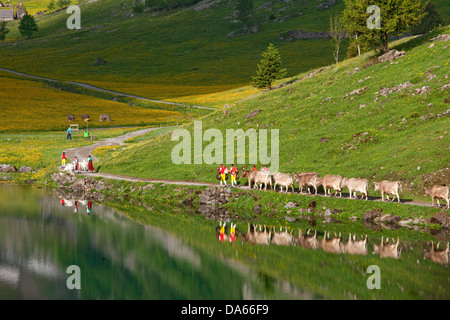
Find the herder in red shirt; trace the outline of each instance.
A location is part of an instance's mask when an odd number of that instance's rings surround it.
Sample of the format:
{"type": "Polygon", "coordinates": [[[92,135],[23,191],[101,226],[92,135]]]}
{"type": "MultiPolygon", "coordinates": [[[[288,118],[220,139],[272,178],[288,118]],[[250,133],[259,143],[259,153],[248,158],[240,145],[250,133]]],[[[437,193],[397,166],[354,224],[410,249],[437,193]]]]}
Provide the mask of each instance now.
{"type": "Polygon", "coordinates": [[[221,165],[221,166],[219,170],[220,170],[219,174],[220,172],[220,184],[222,187],[222,181],[224,182],[224,186],[226,186],[226,172],[227,168],[222,164],[221,165]]]}
{"type": "Polygon", "coordinates": [[[237,185],[236,179],[238,171],[238,170],[235,166],[234,168],[234,164],[232,164],[230,169],[231,173],[231,186],[236,185],[237,185]]]}

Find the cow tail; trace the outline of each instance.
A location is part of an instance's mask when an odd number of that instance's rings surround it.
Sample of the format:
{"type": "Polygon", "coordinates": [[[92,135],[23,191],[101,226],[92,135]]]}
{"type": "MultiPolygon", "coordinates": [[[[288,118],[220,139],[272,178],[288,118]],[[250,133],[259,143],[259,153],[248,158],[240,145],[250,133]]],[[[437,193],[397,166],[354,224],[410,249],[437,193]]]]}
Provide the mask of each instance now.
{"type": "Polygon", "coordinates": [[[399,185],[400,193],[401,198],[403,198],[403,194],[402,185],[399,181],[399,185]]]}

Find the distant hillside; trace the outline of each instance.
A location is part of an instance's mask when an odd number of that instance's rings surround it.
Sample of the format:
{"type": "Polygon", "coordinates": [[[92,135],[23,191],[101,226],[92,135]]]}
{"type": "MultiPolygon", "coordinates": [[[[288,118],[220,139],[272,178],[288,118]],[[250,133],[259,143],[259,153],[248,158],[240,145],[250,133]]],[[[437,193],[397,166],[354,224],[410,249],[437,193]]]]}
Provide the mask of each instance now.
{"type": "Polygon", "coordinates": [[[279,48],[283,56],[283,62],[290,76],[309,69],[333,62],[332,47],[329,39],[319,39],[291,41],[278,41],[279,36],[291,30],[302,29],[314,31],[324,31],[328,29],[329,16],[343,9],[343,3],[339,2],[327,9],[317,9],[318,1],[255,1],[253,20],[258,22],[258,32],[243,36],[243,24],[236,19],[233,1],[202,1],[194,6],[159,12],[145,12],[138,14],[133,12],[134,0],[100,0],[80,5],[82,30],[67,30],[66,21],[69,16],[64,10],[37,17],[39,32],[30,40],[25,40],[16,30],[17,22],[10,23],[11,31],[8,35],[8,43],[16,39],[21,41],[0,46],[0,65],[23,72],[65,80],[88,82],[104,88],[156,98],[171,98],[224,91],[248,84],[262,53],[271,41],[279,48]],[[97,57],[108,62],[100,66],[95,65],[97,57]]]}
{"type": "MultiPolygon", "coordinates": [[[[248,84],[263,51],[272,43],[279,49],[289,76],[332,63],[333,58],[331,41],[315,34],[308,40],[294,40],[289,37],[291,30],[306,30],[310,32],[323,32],[329,29],[329,17],[342,11],[344,7],[343,1],[291,0],[276,1],[256,0],[251,18],[249,34],[244,36],[243,25],[237,18],[233,0],[204,0],[190,6],[191,1],[172,0],[168,2],[180,2],[188,5],[161,10],[146,9],[141,13],[135,13],[135,0],[96,0],[81,3],[81,30],[67,30],[66,21],[70,15],[63,9],[36,18],[40,31],[30,40],[24,40],[17,30],[18,21],[9,22],[8,44],[0,46],[0,66],[46,77],[90,83],[99,87],[159,99],[176,98],[179,102],[181,97],[214,93],[244,86],[248,84]],[[96,66],[97,57],[107,62],[96,66]]],[[[435,2],[445,21],[449,21],[449,7],[444,0],[436,0],[435,2]]],[[[33,5],[46,6],[50,0],[24,0],[25,7],[33,5]]],[[[345,57],[346,41],[341,51],[341,60],[345,57]]]]}
{"type": "MultiPolygon", "coordinates": [[[[436,33],[425,37],[419,37],[398,41],[393,44],[397,50],[406,50],[406,55],[392,62],[378,63],[377,58],[369,54],[295,76],[278,89],[264,92],[239,104],[234,104],[225,112],[219,111],[203,119],[203,132],[210,128],[220,129],[225,138],[226,129],[279,129],[280,154],[279,171],[286,172],[317,171],[320,175],[338,174],[348,177],[364,177],[372,181],[387,179],[398,179],[403,182],[405,194],[414,193],[419,197],[423,195],[423,187],[436,183],[450,183],[450,160],[449,156],[450,136],[449,72],[450,50],[447,42],[429,41],[436,33]]],[[[151,178],[214,181],[216,165],[175,165],[171,159],[172,149],[180,142],[172,141],[169,134],[163,137],[133,144],[119,152],[109,152],[101,155],[103,171],[151,178]]],[[[185,127],[193,134],[193,125],[185,127]]],[[[448,27],[440,33],[450,33],[448,27]]],[[[203,142],[204,149],[211,142],[203,142]]],[[[248,162],[248,144],[246,153],[248,162]]]]}

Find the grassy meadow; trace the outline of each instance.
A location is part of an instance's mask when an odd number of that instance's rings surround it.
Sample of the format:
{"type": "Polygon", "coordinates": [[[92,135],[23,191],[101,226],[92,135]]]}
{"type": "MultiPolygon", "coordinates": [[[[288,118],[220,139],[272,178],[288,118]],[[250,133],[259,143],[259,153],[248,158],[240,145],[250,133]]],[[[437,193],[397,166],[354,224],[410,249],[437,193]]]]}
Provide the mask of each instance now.
{"type": "MultiPolygon", "coordinates": [[[[226,91],[248,85],[261,55],[271,41],[276,44],[283,56],[283,62],[290,76],[333,61],[331,41],[327,39],[285,42],[278,41],[279,35],[295,28],[316,31],[328,30],[329,16],[343,9],[342,2],[325,11],[317,11],[314,0],[300,4],[294,2],[284,5],[290,9],[277,13],[282,4],[275,4],[274,18],[290,15],[282,24],[271,19],[265,20],[270,14],[269,10],[255,9],[255,16],[261,21],[261,32],[247,36],[227,37],[231,32],[240,32],[243,25],[228,18],[235,11],[228,1],[219,2],[218,7],[197,11],[189,8],[172,11],[153,16],[149,13],[134,15],[132,11],[134,0],[112,0],[81,4],[81,30],[70,30],[66,28],[67,13],[60,11],[36,18],[40,31],[31,39],[25,41],[16,28],[18,22],[11,22],[7,41],[20,40],[0,46],[0,64],[17,71],[64,80],[84,82],[104,88],[151,98],[166,99],[188,97],[226,91]],[[107,64],[96,66],[95,62],[98,57],[106,60],[107,64]]],[[[255,8],[260,7],[265,2],[256,0],[255,8]]]]}
{"type": "MultiPolygon", "coordinates": [[[[82,131],[78,137],[74,132],[71,140],[67,140],[65,132],[50,132],[33,132],[11,133],[0,133],[0,164],[6,163],[11,164],[19,168],[22,166],[29,166],[36,170],[43,168],[50,168],[55,171],[57,166],[61,165],[61,155],[63,150],[76,147],[79,147],[91,144],[92,143],[83,138],[82,131]]],[[[114,137],[133,131],[138,128],[116,128],[100,130],[95,129],[90,131],[90,135],[94,136],[98,139],[114,137]]]]}
{"type": "Polygon", "coordinates": [[[0,132],[20,132],[66,130],[71,123],[80,124],[80,129],[84,129],[88,126],[81,119],[81,114],[88,114],[92,119],[89,123],[89,128],[100,127],[109,127],[147,125],[156,125],[174,123],[179,119],[183,120],[183,115],[176,111],[148,108],[122,103],[84,94],[76,94],[51,87],[43,82],[29,80],[16,76],[12,76],[5,72],[0,72],[0,82],[2,86],[0,93],[0,102],[2,113],[0,120],[0,132]],[[111,115],[112,122],[99,121],[101,113],[111,115]],[[72,114],[76,116],[75,121],[71,122],[67,121],[67,114],[72,114]]]}

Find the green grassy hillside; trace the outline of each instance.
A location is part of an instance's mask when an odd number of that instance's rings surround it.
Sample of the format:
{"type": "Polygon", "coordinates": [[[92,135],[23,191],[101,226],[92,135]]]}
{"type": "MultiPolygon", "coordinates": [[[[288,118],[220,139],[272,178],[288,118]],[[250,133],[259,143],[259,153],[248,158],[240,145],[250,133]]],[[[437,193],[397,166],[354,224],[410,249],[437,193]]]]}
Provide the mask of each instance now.
{"type": "MultiPolygon", "coordinates": [[[[233,1],[202,1],[194,6],[159,12],[145,12],[138,14],[133,12],[134,0],[100,0],[86,3],[73,2],[81,7],[81,30],[67,30],[66,21],[70,15],[63,9],[36,18],[40,30],[29,41],[19,34],[17,21],[7,23],[11,32],[7,36],[8,44],[0,46],[0,65],[14,70],[58,79],[85,82],[108,89],[159,99],[177,99],[188,96],[187,101],[194,95],[220,92],[247,85],[255,71],[261,53],[272,41],[279,49],[289,76],[331,63],[333,59],[332,46],[329,39],[302,40],[287,42],[277,40],[280,35],[292,30],[325,31],[329,30],[329,16],[343,10],[345,4],[340,1],[325,10],[317,9],[318,2],[314,0],[268,3],[263,0],[256,0],[252,19],[260,24],[259,33],[244,36],[228,37],[228,35],[242,33],[242,23],[235,20],[233,1]],[[108,61],[103,65],[95,65],[97,57],[108,61]]],[[[436,0],[436,4],[445,22],[449,21],[449,10],[444,1],[436,0]]],[[[29,0],[31,7],[46,7],[48,0],[29,0]]],[[[343,44],[341,59],[345,56],[347,42],[343,44]]]]}
{"type": "Polygon", "coordinates": [[[81,30],[67,30],[66,21],[69,16],[64,10],[36,18],[40,30],[29,40],[25,40],[16,29],[18,22],[9,22],[8,44],[0,46],[0,65],[19,71],[58,79],[85,82],[109,89],[155,98],[171,98],[223,91],[249,84],[261,54],[271,41],[276,44],[283,56],[283,62],[290,76],[333,61],[331,41],[327,39],[282,42],[277,40],[280,34],[296,29],[315,31],[324,31],[328,30],[329,16],[343,9],[343,3],[339,2],[326,10],[318,10],[316,1],[276,3],[267,9],[261,8],[265,1],[255,1],[255,20],[260,22],[261,29],[259,33],[243,36],[227,37],[230,33],[242,31],[242,23],[234,22],[232,1],[220,1],[214,6],[200,10],[195,7],[185,8],[154,14],[147,12],[135,15],[132,10],[135,0],[101,0],[81,5],[81,30]],[[98,66],[94,63],[100,57],[108,62],[104,65],[98,66]]]}
{"type": "MultiPolygon", "coordinates": [[[[293,77],[283,88],[263,92],[251,99],[231,106],[227,115],[220,111],[203,118],[203,132],[209,128],[217,128],[225,135],[226,129],[279,129],[280,159],[279,172],[317,171],[320,175],[339,174],[349,177],[364,177],[372,181],[387,179],[401,179],[405,193],[423,195],[423,187],[435,183],[449,183],[449,173],[450,119],[447,112],[449,105],[444,100],[448,99],[448,64],[450,60],[450,52],[446,43],[437,41],[432,49],[428,40],[436,34],[399,41],[392,45],[399,50],[406,50],[406,55],[392,62],[377,63],[375,58],[369,54],[333,65],[309,78],[302,80],[309,72],[293,77]],[[258,115],[246,120],[246,114],[261,108],[258,115]],[[360,94],[351,94],[355,89],[362,89],[360,94]],[[406,83],[405,88],[396,87],[406,83]],[[418,93],[422,88],[425,94],[418,93]]],[[[175,165],[171,159],[171,151],[179,142],[171,140],[170,133],[160,137],[133,144],[119,151],[99,151],[102,171],[153,178],[186,179],[205,181],[215,181],[215,165],[175,165]]],[[[193,133],[193,125],[185,125],[186,129],[193,133]]],[[[448,27],[438,33],[450,33],[448,27]]],[[[204,149],[211,142],[203,142],[204,149]]]]}

